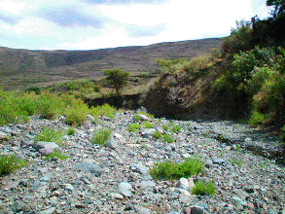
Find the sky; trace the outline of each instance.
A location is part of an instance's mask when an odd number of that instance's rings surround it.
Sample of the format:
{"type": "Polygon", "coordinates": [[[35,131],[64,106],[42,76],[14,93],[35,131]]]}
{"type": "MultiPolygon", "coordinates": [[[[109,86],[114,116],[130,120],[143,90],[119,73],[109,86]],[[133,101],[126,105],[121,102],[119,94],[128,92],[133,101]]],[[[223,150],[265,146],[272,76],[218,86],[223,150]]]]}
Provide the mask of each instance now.
{"type": "Polygon", "coordinates": [[[88,50],[129,46],[138,46],[154,44],[164,42],[172,42],[208,38],[222,37],[230,35],[231,29],[236,27],[236,21],[245,20],[249,20],[256,15],[261,19],[269,16],[270,8],[266,6],[266,0],[205,0],[201,1],[185,0],[47,0],[0,0],[0,46],[5,47],[21,49],[40,50],[88,50]]]}

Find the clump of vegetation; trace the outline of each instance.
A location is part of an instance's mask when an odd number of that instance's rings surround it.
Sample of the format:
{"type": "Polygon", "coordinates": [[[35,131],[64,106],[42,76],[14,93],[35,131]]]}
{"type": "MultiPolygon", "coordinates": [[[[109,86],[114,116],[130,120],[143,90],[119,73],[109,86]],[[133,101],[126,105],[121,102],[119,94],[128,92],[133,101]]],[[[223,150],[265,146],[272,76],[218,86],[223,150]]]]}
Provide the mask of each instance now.
{"type": "Polygon", "coordinates": [[[27,165],[27,162],[23,160],[17,158],[13,155],[7,156],[9,155],[4,155],[0,156],[0,176],[2,176],[7,175],[15,170],[16,170],[27,165]]]}
{"type": "Polygon", "coordinates": [[[156,132],[153,132],[152,136],[157,139],[161,138],[161,133],[158,131],[154,131],[156,132]]]}
{"type": "Polygon", "coordinates": [[[146,147],[147,146],[143,144],[142,146],[141,144],[141,149],[145,149],[146,147]]]}
{"type": "Polygon", "coordinates": [[[60,160],[64,160],[69,158],[70,157],[59,150],[55,149],[54,150],[53,152],[48,154],[46,157],[46,159],[53,159],[58,158],[60,160]]]}
{"type": "Polygon", "coordinates": [[[141,127],[141,125],[137,123],[130,123],[128,129],[129,132],[138,132],[141,127]]]}
{"type": "Polygon", "coordinates": [[[209,195],[211,196],[215,194],[215,188],[216,188],[213,182],[212,181],[208,182],[203,182],[199,180],[200,181],[195,182],[195,185],[191,192],[192,194],[197,195],[209,195]]]}
{"type": "Polygon", "coordinates": [[[39,141],[54,142],[61,146],[64,144],[62,140],[64,133],[60,130],[55,131],[55,130],[49,127],[43,127],[41,132],[37,134],[34,140],[34,142],[39,141]]]}
{"type": "Polygon", "coordinates": [[[177,132],[176,133],[180,131],[181,129],[182,128],[178,125],[173,124],[171,128],[172,133],[173,132],[177,132]]]}
{"type": "Polygon", "coordinates": [[[168,126],[164,124],[162,127],[164,131],[168,131],[169,129],[169,127],[168,126]]]}
{"type": "Polygon", "coordinates": [[[151,128],[155,125],[147,121],[143,121],[142,125],[144,129],[145,128],[151,128]]]}
{"type": "Polygon", "coordinates": [[[73,135],[75,133],[75,129],[73,127],[69,127],[67,133],[67,135],[73,135]]]}
{"type": "Polygon", "coordinates": [[[90,113],[93,117],[98,118],[99,116],[103,116],[103,115],[108,117],[112,119],[113,118],[114,118],[117,112],[117,109],[116,108],[109,105],[109,104],[105,104],[101,106],[92,107],[90,110],[90,113]]]}
{"type": "Polygon", "coordinates": [[[176,140],[173,138],[174,137],[169,134],[164,134],[162,137],[162,138],[165,142],[172,143],[176,140]]]}
{"type": "Polygon", "coordinates": [[[203,172],[204,170],[204,163],[200,161],[197,157],[193,158],[189,158],[184,161],[181,163],[174,162],[169,160],[164,162],[158,163],[155,164],[149,171],[151,176],[155,179],[167,179],[165,180],[179,179],[183,177],[186,178],[190,177],[190,176],[199,174],[203,172]]]}
{"type": "Polygon", "coordinates": [[[104,70],[104,75],[106,75],[106,82],[109,87],[115,89],[117,97],[118,96],[119,96],[121,89],[128,84],[129,79],[130,75],[130,73],[122,70],[123,69],[117,68],[113,68],[115,69],[108,70],[104,70]]]}
{"type": "Polygon", "coordinates": [[[106,143],[110,136],[112,132],[113,131],[109,128],[102,128],[104,129],[99,129],[94,132],[94,135],[91,141],[93,144],[97,144],[101,146],[102,146],[106,143]]]}

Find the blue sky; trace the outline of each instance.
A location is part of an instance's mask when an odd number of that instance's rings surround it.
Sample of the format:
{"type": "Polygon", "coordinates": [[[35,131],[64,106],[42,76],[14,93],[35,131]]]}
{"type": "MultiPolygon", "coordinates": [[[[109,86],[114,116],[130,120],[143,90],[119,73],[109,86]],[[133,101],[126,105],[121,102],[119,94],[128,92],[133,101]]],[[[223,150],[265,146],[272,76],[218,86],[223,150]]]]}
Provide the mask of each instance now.
{"type": "Polygon", "coordinates": [[[85,50],[127,46],[135,46],[146,45],[164,42],[177,41],[227,36],[235,25],[236,20],[240,21],[242,19],[250,20],[251,17],[257,14],[261,18],[266,18],[269,14],[270,8],[265,6],[266,0],[215,0],[194,1],[190,0],[51,0],[47,1],[41,0],[0,0],[0,46],[12,48],[21,48],[35,50],[39,49],[52,50],[60,49],[71,50],[85,50]]]}

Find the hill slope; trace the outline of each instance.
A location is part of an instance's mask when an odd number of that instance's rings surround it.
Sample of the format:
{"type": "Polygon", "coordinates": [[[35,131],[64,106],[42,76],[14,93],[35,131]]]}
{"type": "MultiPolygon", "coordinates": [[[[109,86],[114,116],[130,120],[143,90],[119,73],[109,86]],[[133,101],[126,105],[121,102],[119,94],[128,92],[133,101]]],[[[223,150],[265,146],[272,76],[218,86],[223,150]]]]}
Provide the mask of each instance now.
{"type": "Polygon", "coordinates": [[[158,68],[155,59],[175,59],[184,57],[190,59],[202,54],[208,54],[214,48],[219,48],[222,40],[221,38],[211,38],[213,39],[192,40],[179,42],[163,43],[146,46],[136,47],[122,47],[118,48],[84,51],[66,51],[62,50],[56,51],[36,51],[11,49],[0,46],[0,85],[4,85],[4,89],[23,89],[37,84],[42,86],[47,84],[65,81],[78,78],[87,78],[96,79],[102,77],[102,69],[110,69],[116,67],[120,67],[127,71],[131,71],[133,76],[143,72],[155,72],[158,68]]]}

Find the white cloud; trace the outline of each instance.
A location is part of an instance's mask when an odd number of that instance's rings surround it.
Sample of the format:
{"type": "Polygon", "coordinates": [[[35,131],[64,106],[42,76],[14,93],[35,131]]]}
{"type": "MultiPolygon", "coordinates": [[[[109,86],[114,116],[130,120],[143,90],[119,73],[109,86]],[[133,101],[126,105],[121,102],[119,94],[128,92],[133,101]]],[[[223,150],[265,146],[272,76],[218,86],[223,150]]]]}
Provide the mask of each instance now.
{"type": "MultiPolygon", "coordinates": [[[[27,44],[34,49],[42,49],[45,47],[49,49],[92,49],[123,46],[140,45],[147,45],[161,42],[186,40],[204,38],[205,35],[212,36],[229,34],[232,27],[235,27],[236,20],[244,19],[248,20],[258,12],[264,14],[267,10],[265,6],[265,0],[261,3],[257,0],[247,1],[249,0],[218,0],[214,1],[210,0],[198,1],[174,0],[165,1],[159,5],[141,4],[116,5],[84,4],[83,1],[75,0],[65,0],[59,1],[53,0],[47,1],[25,0],[25,3],[20,0],[0,0],[0,10],[6,13],[14,13],[13,18],[18,18],[15,24],[6,23],[0,20],[0,34],[6,37],[12,36],[17,38],[18,43],[8,43],[7,39],[2,46],[15,47],[19,44],[27,44]],[[77,16],[82,22],[88,21],[91,25],[84,27],[63,27],[53,22],[49,19],[39,15],[48,8],[56,8],[65,13],[66,11],[72,15],[73,11],[79,11],[82,16],[77,16]],[[99,17],[103,22],[102,26],[95,29],[89,26],[94,25],[92,17],[99,17]],[[67,10],[60,10],[63,6],[67,10]],[[69,11],[69,7],[75,9],[69,11]],[[138,31],[137,35],[133,34],[138,31]]],[[[59,15],[57,22],[61,21],[59,15]]]]}
{"type": "Polygon", "coordinates": [[[16,3],[13,1],[9,0],[5,0],[5,1],[0,2],[0,8],[5,11],[15,14],[19,14],[20,12],[26,8],[27,4],[23,2],[16,3]]]}

